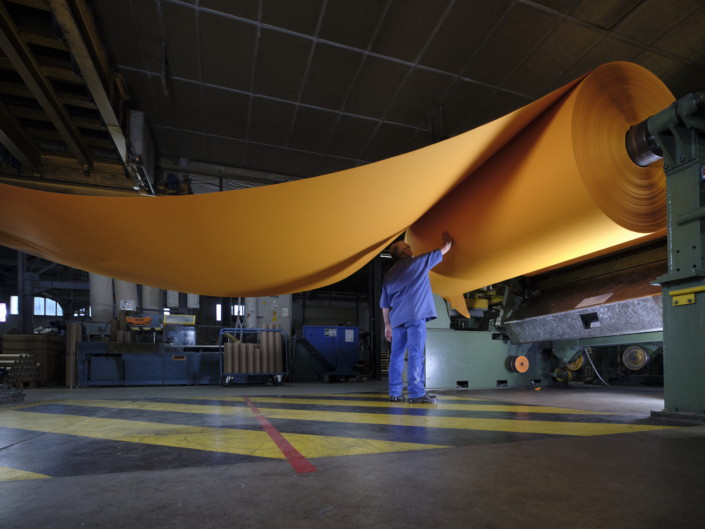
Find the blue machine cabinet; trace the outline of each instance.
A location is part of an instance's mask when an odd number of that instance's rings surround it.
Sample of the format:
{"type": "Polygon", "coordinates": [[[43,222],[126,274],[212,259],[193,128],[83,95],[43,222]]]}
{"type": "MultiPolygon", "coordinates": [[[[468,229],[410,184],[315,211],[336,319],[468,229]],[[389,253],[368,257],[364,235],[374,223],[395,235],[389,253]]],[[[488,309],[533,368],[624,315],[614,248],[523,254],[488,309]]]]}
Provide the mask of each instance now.
{"type": "Polygon", "coordinates": [[[353,369],[359,359],[359,327],[325,326],[303,326],[304,338],[297,343],[302,346],[319,362],[324,369],[315,373],[326,381],[331,377],[359,377],[359,372],[353,369]]]}
{"type": "Polygon", "coordinates": [[[126,348],[119,344],[80,342],[78,346],[78,364],[79,386],[185,385],[218,384],[220,380],[220,352],[184,351],[171,345],[166,351],[162,344],[131,344],[126,348]]]}

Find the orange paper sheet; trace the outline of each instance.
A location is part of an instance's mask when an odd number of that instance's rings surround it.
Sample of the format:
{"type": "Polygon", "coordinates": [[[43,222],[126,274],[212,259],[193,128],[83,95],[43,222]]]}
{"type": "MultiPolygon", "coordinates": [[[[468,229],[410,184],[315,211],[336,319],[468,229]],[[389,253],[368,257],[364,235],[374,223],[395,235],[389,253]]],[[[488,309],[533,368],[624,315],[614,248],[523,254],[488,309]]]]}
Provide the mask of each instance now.
{"type": "Polygon", "coordinates": [[[674,97],[657,77],[635,64],[619,62],[606,65],[531,104],[482,127],[417,151],[354,169],[310,179],[264,187],[200,195],[149,198],[93,197],[58,194],[0,185],[0,244],[83,270],[153,287],[214,296],[253,296],[290,293],[313,289],[341,280],[365,264],[398,235],[408,229],[406,238],[416,254],[439,247],[441,231],[448,230],[457,243],[431,275],[433,291],[452,301],[465,292],[619,245],[663,229],[666,224],[666,186],[661,163],[640,169],[629,160],[624,146],[627,129],[669,105],[674,97]]]}

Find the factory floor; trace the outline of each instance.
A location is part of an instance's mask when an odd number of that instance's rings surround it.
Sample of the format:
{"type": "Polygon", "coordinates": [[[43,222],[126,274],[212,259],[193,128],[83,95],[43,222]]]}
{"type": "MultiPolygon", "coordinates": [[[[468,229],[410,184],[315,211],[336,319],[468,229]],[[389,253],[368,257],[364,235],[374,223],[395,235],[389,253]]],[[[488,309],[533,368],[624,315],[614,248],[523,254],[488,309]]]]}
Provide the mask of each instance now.
{"type": "Polygon", "coordinates": [[[389,403],[383,382],[335,384],[301,384],[223,388],[219,386],[27,390],[24,404],[0,407],[0,527],[104,527],[108,528],[209,527],[486,527],[490,528],[577,527],[696,527],[702,524],[705,501],[705,425],[651,418],[650,411],[663,409],[663,393],[657,390],[600,388],[523,390],[504,389],[440,392],[437,406],[389,403]]]}

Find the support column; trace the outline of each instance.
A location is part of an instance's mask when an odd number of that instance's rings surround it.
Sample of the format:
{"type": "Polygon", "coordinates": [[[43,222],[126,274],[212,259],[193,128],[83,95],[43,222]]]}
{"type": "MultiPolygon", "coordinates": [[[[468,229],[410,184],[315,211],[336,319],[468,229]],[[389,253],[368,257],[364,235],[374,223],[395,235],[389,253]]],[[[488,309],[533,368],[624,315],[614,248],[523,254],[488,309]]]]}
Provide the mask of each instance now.
{"type": "Polygon", "coordinates": [[[702,380],[702,375],[705,371],[705,340],[703,336],[703,323],[705,319],[705,292],[698,289],[705,289],[705,267],[703,262],[705,239],[705,222],[702,217],[688,221],[684,216],[705,207],[705,184],[703,172],[705,165],[705,134],[697,134],[693,131],[685,131],[692,136],[695,157],[687,163],[666,169],[668,194],[669,256],[669,275],[665,278],[660,278],[663,289],[664,331],[664,373],[665,411],[705,414],[705,385],[702,380]]]}
{"type": "Polygon", "coordinates": [[[34,330],[34,324],[33,320],[34,310],[32,275],[26,271],[26,267],[27,261],[25,252],[18,252],[17,253],[18,311],[20,319],[20,329],[23,334],[33,334],[34,330]]]}

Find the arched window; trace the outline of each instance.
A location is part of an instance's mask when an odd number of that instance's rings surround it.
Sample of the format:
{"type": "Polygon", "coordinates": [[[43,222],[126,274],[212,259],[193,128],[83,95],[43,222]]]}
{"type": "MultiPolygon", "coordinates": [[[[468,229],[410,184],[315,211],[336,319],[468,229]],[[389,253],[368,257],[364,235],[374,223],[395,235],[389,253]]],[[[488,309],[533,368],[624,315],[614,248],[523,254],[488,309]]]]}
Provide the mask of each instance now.
{"type": "Polygon", "coordinates": [[[63,316],[63,310],[59,303],[49,298],[35,297],[34,300],[34,315],[39,316],[63,316]]]}

